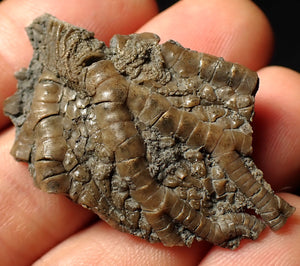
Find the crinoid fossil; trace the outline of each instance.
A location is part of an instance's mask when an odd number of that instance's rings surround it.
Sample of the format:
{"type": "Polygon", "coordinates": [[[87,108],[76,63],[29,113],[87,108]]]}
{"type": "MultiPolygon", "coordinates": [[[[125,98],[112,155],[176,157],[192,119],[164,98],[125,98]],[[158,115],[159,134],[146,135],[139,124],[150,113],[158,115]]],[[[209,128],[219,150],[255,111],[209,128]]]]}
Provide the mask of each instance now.
{"type": "Polygon", "coordinates": [[[281,228],[295,209],[276,195],[263,178],[263,174],[255,165],[250,156],[252,152],[252,130],[250,124],[253,114],[254,96],[258,88],[258,78],[256,73],[238,64],[227,62],[220,58],[186,49],[173,40],[159,45],[159,37],[153,33],[132,34],[127,36],[115,35],[108,46],[93,37],[93,33],[66,23],[46,14],[34,20],[26,30],[34,48],[33,58],[28,69],[22,69],[16,75],[18,82],[18,91],[5,102],[5,112],[12,120],[16,127],[16,139],[11,152],[15,159],[28,162],[35,184],[44,191],[64,194],[74,201],[93,211],[114,227],[152,242],[162,242],[165,246],[183,245],[190,246],[194,240],[203,240],[228,248],[236,248],[243,238],[256,239],[266,225],[275,230],[281,228]]]}

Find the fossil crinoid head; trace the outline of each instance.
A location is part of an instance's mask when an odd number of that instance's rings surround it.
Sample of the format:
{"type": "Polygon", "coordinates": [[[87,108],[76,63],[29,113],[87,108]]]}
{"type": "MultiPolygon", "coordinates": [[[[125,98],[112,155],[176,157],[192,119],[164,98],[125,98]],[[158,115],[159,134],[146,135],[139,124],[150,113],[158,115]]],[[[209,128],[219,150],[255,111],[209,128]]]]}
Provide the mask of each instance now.
{"type": "Polygon", "coordinates": [[[167,83],[170,79],[170,73],[164,68],[164,61],[159,43],[160,39],[156,34],[146,32],[141,34],[119,35],[115,35],[110,42],[110,47],[112,54],[112,60],[116,69],[122,74],[129,77],[133,81],[137,83],[154,82],[163,85],[167,83]]]}
{"type": "Polygon", "coordinates": [[[85,72],[84,68],[90,65],[94,62],[101,60],[104,56],[103,50],[105,46],[104,43],[94,38],[94,34],[88,31],[57,20],[56,18],[48,14],[44,14],[33,21],[33,23],[27,28],[27,32],[34,49],[34,58],[38,58],[45,69],[49,70],[77,90],[81,87],[85,72]]]}

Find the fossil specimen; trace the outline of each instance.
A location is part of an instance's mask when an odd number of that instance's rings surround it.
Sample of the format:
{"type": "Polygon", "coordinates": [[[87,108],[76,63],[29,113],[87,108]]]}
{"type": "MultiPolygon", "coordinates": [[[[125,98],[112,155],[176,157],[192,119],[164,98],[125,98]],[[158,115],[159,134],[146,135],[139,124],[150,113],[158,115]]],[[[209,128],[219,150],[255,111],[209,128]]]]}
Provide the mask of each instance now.
{"type": "Polygon", "coordinates": [[[172,40],[159,45],[159,37],[152,33],[132,34],[127,36],[115,35],[108,46],[93,37],[92,33],[60,21],[49,15],[42,15],[26,29],[35,51],[29,69],[22,69],[16,75],[18,82],[18,91],[5,102],[5,112],[12,120],[16,127],[16,139],[11,152],[17,160],[29,162],[29,169],[37,186],[50,193],[63,193],[76,202],[93,211],[114,227],[153,242],[162,242],[165,246],[184,245],[190,246],[194,240],[204,240],[228,248],[236,248],[243,238],[256,239],[266,224],[275,231],[283,226],[295,209],[275,194],[263,178],[263,174],[255,165],[250,156],[252,151],[252,130],[250,124],[253,114],[254,96],[258,87],[257,74],[240,65],[224,61],[220,58],[186,49],[172,40]],[[253,215],[249,210],[254,210],[258,216],[253,215]]]}

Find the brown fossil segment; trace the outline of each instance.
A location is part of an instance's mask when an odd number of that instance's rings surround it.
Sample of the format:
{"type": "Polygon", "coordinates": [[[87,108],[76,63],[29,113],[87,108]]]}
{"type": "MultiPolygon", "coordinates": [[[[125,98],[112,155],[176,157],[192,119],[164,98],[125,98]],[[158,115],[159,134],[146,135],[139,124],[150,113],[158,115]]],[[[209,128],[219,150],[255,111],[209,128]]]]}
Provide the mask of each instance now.
{"type": "Polygon", "coordinates": [[[295,209],[275,194],[251,158],[252,148],[252,130],[250,124],[253,114],[254,96],[258,87],[258,79],[256,73],[238,64],[227,62],[220,58],[186,49],[172,40],[159,45],[159,37],[152,33],[132,34],[127,36],[115,35],[108,46],[93,37],[92,33],[60,21],[50,15],[42,15],[26,29],[35,51],[29,69],[22,69],[17,73],[18,91],[6,100],[5,112],[12,120],[16,127],[16,140],[10,153],[18,160],[29,162],[29,168],[36,185],[43,190],[52,193],[63,193],[76,202],[93,211],[114,227],[153,242],[162,242],[165,246],[184,245],[190,246],[194,240],[204,240],[228,248],[236,248],[243,238],[256,239],[266,225],[275,230],[281,228],[295,209]],[[253,209],[257,215],[250,214],[253,209]]]}

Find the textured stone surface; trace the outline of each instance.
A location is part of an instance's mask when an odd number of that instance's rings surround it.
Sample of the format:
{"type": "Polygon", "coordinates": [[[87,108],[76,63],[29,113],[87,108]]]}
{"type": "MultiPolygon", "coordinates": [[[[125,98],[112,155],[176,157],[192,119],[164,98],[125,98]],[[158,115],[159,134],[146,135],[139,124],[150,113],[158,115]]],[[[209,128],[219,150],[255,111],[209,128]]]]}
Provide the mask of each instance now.
{"type": "Polygon", "coordinates": [[[224,61],[220,58],[186,49],[172,40],[159,45],[159,37],[152,33],[134,34],[126,36],[115,35],[108,46],[94,38],[92,33],[60,21],[49,15],[42,15],[26,29],[35,51],[29,69],[22,69],[16,75],[18,82],[18,91],[5,102],[5,112],[12,120],[16,127],[16,139],[11,153],[18,160],[29,162],[29,168],[36,185],[43,190],[52,193],[63,193],[76,202],[93,211],[114,227],[153,242],[162,242],[165,246],[184,245],[190,246],[194,239],[203,240],[228,248],[236,248],[242,238],[256,239],[266,225],[275,230],[281,228],[295,209],[275,194],[269,185],[264,181],[262,172],[256,167],[250,156],[252,152],[252,130],[250,124],[253,114],[254,96],[258,87],[258,79],[256,73],[240,65],[224,61]],[[250,214],[253,209],[258,216],[250,214]]]}

